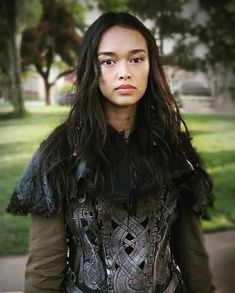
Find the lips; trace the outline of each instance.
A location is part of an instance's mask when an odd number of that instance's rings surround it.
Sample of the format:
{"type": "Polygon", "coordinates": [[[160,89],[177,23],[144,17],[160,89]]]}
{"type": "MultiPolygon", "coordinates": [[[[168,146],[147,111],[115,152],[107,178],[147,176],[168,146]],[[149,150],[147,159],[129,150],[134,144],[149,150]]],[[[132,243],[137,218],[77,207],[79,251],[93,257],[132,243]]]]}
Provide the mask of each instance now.
{"type": "Polygon", "coordinates": [[[129,95],[133,93],[133,92],[136,88],[134,86],[130,85],[121,85],[117,87],[116,86],[115,90],[118,94],[123,95],[129,95]]]}
{"type": "Polygon", "coordinates": [[[124,89],[135,89],[135,87],[131,85],[121,85],[117,87],[116,86],[115,90],[124,89]]]}

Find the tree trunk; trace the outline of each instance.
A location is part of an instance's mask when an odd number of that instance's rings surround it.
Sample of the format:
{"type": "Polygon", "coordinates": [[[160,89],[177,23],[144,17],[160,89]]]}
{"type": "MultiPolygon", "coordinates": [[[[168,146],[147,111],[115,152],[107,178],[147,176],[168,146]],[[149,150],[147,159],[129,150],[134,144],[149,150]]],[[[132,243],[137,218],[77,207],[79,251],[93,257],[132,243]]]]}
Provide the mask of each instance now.
{"type": "Polygon", "coordinates": [[[9,70],[10,98],[10,102],[12,103],[14,111],[14,115],[18,117],[22,117],[25,113],[24,103],[23,98],[21,84],[21,73],[20,64],[19,47],[19,43],[17,47],[16,35],[13,35],[8,37],[8,44],[9,64],[9,70]]]}
{"type": "MultiPolygon", "coordinates": [[[[74,72],[74,70],[73,69],[69,69],[62,72],[58,74],[56,78],[55,78],[53,82],[48,82],[49,74],[44,73],[42,70],[42,69],[35,65],[36,68],[38,73],[40,74],[43,79],[44,83],[45,91],[45,99],[46,105],[51,105],[51,89],[54,84],[62,77],[70,73],[74,72]]],[[[46,71],[49,72],[50,72],[50,70],[46,71]]]]}
{"type": "Polygon", "coordinates": [[[233,72],[232,67],[226,66],[221,64],[217,64],[212,67],[209,68],[209,75],[211,83],[212,94],[213,100],[213,104],[212,106],[216,109],[220,111],[227,112],[234,112],[235,109],[235,105],[233,100],[233,96],[235,85],[234,87],[235,81],[235,76],[233,72]]]}
{"type": "Polygon", "coordinates": [[[51,105],[51,87],[52,85],[45,79],[44,78],[45,93],[45,99],[46,105],[51,105]]]}
{"type": "MultiPolygon", "coordinates": [[[[163,50],[164,52],[164,44],[163,46],[164,38],[164,34],[163,32],[164,30],[160,24],[159,26],[159,49],[161,57],[164,53],[163,50]]],[[[160,17],[159,19],[161,24],[161,19],[162,19],[164,15],[164,11],[162,10],[160,10],[160,17]]],[[[157,26],[158,26],[157,22],[156,25],[157,26]]]]}
{"type": "Polygon", "coordinates": [[[159,35],[159,47],[160,55],[162,56],[164,53],[164,39],[162,30],[160,28],[159,35]]]}
{"type": "Polygon", "coordinates": [[[21,34],[17,35],[17,0],[10,0],[8,1],[0,1],[1,5],[0,4],[1,17],[0,15],[1,24],[1,36],[3,39],[4,46],[2,54],[4,54],[6,59],[7,64],[6,68],[6,75],[8,79],[9,91],[9,100],[13,106],[13,115],[9,115],[9,117],[13,116],[22,117],[25,112],[22,94],[21,83],[21,78],[20,55],[21,34]]]}

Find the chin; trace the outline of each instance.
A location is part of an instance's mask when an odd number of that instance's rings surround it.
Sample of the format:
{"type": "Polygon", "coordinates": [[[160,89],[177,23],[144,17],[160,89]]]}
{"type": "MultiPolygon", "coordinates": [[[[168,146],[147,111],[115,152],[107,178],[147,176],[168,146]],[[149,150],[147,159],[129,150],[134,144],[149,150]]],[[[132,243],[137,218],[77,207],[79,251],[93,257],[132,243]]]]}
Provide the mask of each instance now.
{"type": "Polygon", "coordinates": [[[117,107],[127,107],[136,106],[138,102],[139,101],[135,102],[131,102],[127,101],[128,102],[118,103],[114,103],[113,105],[117,107]]]}
{"type": "Polygon", "coordinates": [[[133,106],[137,104],[139,102],[140,98],[124,97],[126,98],[122,97],[119,100],[115,101],[113,101],[114,104],[121,106],[133,106]]]}
{"type": "Polygon", "coordinates": [[[141,99],[142,98],[130,96],[126,95],[124,95],[113,98],[104,98],[104,103],[105,101],[106,106],[115,108],[119,108],[132,107],[136,106],[141,99]]]}

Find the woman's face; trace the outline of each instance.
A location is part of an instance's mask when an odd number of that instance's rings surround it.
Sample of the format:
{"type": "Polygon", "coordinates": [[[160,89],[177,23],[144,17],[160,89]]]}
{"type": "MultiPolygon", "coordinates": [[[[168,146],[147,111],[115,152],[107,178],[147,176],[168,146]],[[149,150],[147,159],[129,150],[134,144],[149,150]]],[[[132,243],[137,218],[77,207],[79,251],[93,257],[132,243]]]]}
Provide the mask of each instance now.
{"type": "Polygon", "coordinates": [[[113,110],[128,107],[136,107],[138,102],[142,97],[146,91],[149,71],[149,59],[147,45],[145,39],[140,32],[132,29],[118,26],[114,26],[107,30],[102,36],[98,49],[98,59],[100,64],[101,72],[99,83],[100,90],[105,99],[104,103],[106,107],[111,107],[113,110]]]}

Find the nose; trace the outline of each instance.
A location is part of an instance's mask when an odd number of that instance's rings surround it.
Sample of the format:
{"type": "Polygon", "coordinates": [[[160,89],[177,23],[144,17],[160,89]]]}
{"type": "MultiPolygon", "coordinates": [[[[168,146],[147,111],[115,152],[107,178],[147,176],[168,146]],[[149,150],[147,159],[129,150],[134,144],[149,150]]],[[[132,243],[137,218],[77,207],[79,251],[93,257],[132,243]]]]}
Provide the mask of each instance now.
{"type": "Polygon", "coordinates": [[[132,76],[127,64],[120,64],[118,75],[118,79],[121,80],[127,80],[131,78],[131,76],[132,76]]]}

